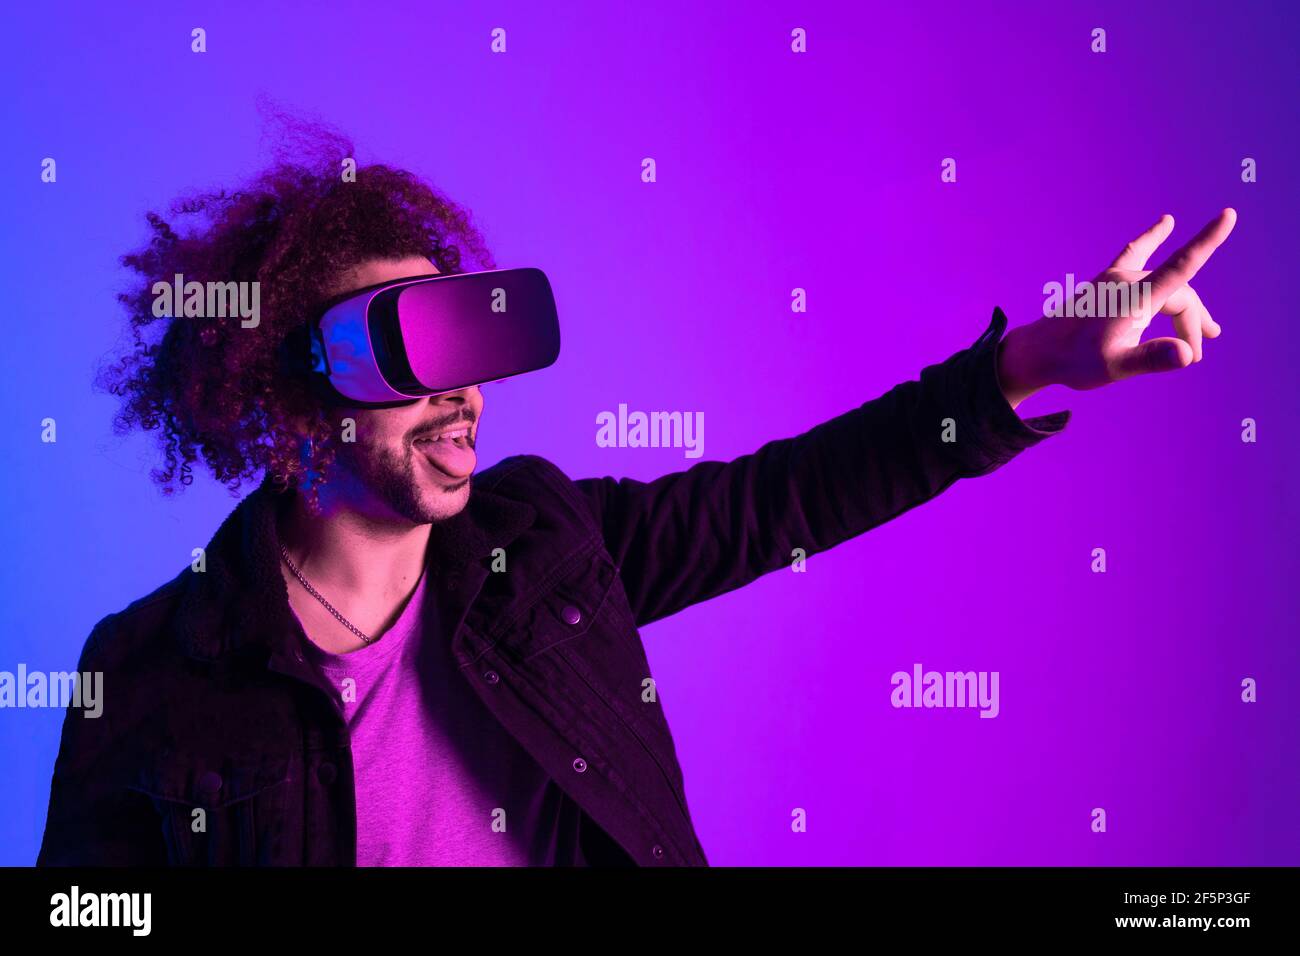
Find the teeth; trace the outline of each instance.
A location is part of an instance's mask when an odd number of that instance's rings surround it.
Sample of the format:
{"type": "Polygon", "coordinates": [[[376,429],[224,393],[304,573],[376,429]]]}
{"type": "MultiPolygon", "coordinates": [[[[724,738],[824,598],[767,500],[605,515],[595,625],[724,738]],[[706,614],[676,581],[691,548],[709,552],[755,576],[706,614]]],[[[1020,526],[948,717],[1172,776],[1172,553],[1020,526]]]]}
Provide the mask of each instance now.
{"type": "Polygon", "coordinates": [[[417,439],[415,443],[422,443],[427,442],[436,443],[444,441],[454,441],[458,442],[467,439],[468,435],[468,428],[443,433],[430,437],[417,439]]]}

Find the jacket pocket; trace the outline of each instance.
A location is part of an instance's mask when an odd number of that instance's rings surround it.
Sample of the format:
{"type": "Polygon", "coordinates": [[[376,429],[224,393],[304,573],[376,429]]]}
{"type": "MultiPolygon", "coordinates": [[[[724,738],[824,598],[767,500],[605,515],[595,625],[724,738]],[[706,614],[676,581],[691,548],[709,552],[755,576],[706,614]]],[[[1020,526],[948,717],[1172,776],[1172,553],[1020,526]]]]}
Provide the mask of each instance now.
{"type": "Polygon", "coordinates": [[[603,615],[607,616],[610,597],[618,572],[610,557],[601,550],[595,550],[585,555],[580,555],[540,597],[501,634],[501,644],[519,659],[526,660],[564,643],[585,636],[603,615]]]}
{"type": "Polygon", "coordinates": [[[290,768],[289,756],[223,757],[204,759],[163,751],[154,765],[143,770],[131,788],[150,797],[159,816],[170,865],[197,866],[265,865],[274,862],[274,848],[284,823],[290,768]]]}

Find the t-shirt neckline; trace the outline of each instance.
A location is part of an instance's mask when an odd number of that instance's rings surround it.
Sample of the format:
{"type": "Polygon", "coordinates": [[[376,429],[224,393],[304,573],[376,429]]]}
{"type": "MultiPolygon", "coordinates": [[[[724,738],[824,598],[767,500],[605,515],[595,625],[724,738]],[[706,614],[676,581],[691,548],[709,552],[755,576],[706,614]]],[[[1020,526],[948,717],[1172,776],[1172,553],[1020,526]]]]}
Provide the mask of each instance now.
{"type": "Polygon", "coordinates": [[[425,596],[428,573],[423,570],[416,586],[399,616],[392,626],[371,643],[345,653],[334,653],[326,650],[312,641],[303,627],[303,636],[307,654],[325,670],[355,670],[357,666],[386,659],[405,643],[411,634],[418,631],[423,617],[423,601],[425,596]]]}

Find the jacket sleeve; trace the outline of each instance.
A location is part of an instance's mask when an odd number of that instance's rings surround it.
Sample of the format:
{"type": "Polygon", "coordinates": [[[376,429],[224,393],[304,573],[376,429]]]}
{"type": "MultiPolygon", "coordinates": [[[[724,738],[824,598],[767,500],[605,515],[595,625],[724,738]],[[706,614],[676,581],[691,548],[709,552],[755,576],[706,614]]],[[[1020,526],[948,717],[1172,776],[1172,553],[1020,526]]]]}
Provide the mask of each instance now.
{"type": "Polygon", "coordinates": [[[64,717],[60,746],[53,772],[47,818],[36,866],[130,866],[163,865],[168,861],[160,821],[147,795],[128,789],[117,758],[124,751],[115,737],[113,717],[114,696],[123,694],[123,689],[115,686],[105,650],[105,639],[112,629],[113,615],[109,615],[94,628],[81,651],[77,673],[104,673],[102,709],[98,717],[87,716],[82,709],[69,704],[64,717]]]}
{"type": "Polygon", "coordinates": [[[686,607],[743,586],[759,576],[790,565],[796,548],[810,556],[869,530],[938,495],[958,479],[987,475],[1027,448],[1066,427],[1069,410],[1022,420],[1004,398],[997,379],[996,356],[1008,320],[997,308],[986,331],[970,346],[874,399],[794,437],[771,441],[752,453],[727,462],[707,461],[648,482],[607,477],[575,481],[593,511],[611,555],[617,564],[638,626],[660,619],[686,607]]]}

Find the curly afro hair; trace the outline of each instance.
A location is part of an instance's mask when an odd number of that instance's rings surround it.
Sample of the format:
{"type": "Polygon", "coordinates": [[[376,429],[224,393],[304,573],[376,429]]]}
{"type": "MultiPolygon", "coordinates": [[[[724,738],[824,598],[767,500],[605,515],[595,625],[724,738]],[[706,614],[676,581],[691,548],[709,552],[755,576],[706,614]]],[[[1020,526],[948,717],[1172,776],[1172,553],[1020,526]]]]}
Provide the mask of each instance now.
{"type": "Polygon", "coordinates": [[[496,267],[468,213],[413,173],[385,165],[363,165],[345,182],[345,161],[355,155],[350,141],[322,126],[290,121],[272,166],[239,189],[202,192],[173,202],[168,220],[153,211],[146,215],[151,234],[147,243],[120,260],[137,278],[130,290],[117,296],[129,313],[131,345],[99,373],[97,385],[123,399],[113,424],[119,435],[135,428],[158,431],[165,463],[150,474],[166,496],[193,482],[193,464],[201,458],[216,479],[233,493],[265,473],[282,489],[307,484],[313,501],[335,455],[338,431],[305,377],[286,373],[281,351],[287,337],[300,332],[329,297],[334,283],[363,260],[423,256],[448,274],[496,267]],[[189,282],[259,282],[259,324],[243,328],[238,318],[155,317],[152,286],[179,273],[189,282]]]}

